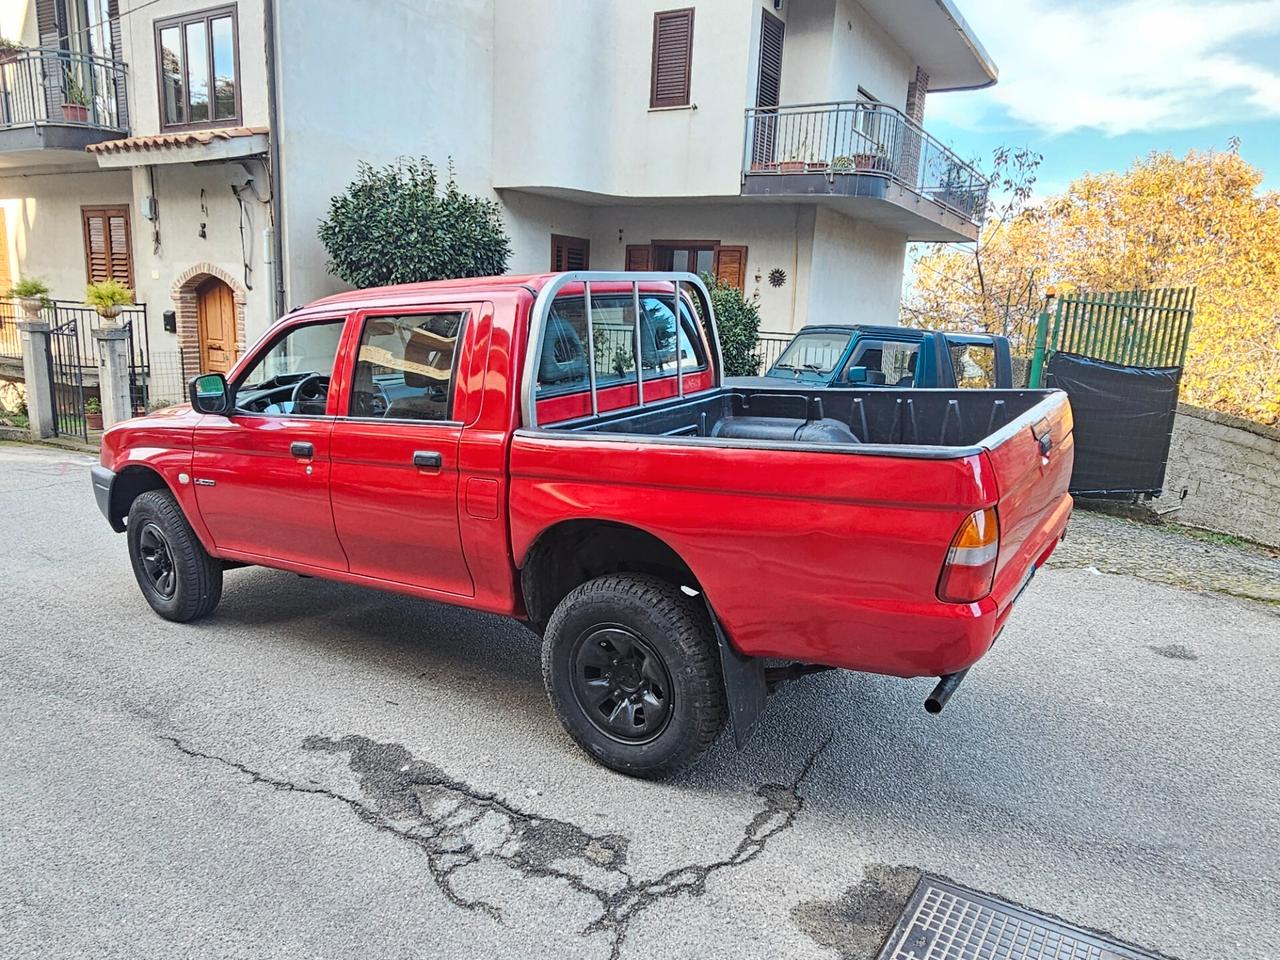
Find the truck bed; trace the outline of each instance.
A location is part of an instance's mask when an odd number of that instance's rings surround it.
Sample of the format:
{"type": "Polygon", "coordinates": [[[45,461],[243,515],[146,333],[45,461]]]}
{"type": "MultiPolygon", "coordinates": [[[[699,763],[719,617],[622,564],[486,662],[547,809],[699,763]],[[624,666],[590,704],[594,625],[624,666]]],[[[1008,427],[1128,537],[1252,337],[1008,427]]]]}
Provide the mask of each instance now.
{"type": "Polygon", "coordinates": [[[550,424],[547,429],[613,435],[699,438],[724,441],[727,445],[756,447],[777,444],[834,452],[936,459],[968,456],[999,442],[1004,430],[1038,405],[1052,398],[1056,391],[1040,390],[887,389],[883,388],[798,388],[788,387],[727,387],[680,401],[606,414],[598,418],[550,424]]]}

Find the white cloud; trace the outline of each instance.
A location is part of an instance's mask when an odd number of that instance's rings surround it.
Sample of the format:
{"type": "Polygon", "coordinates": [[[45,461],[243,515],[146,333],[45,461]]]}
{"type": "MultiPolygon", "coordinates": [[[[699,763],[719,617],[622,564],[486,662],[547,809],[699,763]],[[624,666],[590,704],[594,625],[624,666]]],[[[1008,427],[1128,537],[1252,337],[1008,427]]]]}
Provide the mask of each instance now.
{"type": "Polygon", "coordinates": [[[1145,131],[1190,129],[1226,121],[1280,117],[1280,0],[1211,3],[1204,0],[1134,0],[1051,3],[1046,0],[966,0],[961,9],[1000,68],[1000,83],[983,92],[940,95],[930,100],[928,113],[966,127],[984,127],[1001,108],[1015,120],[1055,134],[1090,128],[1111,135],[1145,131]]]}

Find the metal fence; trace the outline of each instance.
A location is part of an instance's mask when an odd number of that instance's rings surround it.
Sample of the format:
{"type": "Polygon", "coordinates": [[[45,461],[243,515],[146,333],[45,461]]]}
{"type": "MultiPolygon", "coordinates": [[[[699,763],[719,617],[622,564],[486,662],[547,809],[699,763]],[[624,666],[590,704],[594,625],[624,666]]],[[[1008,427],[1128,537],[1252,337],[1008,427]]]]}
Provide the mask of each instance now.
{"type": "Polygon", "coordinates": [[[32,48],[15,53],[0,61],[0,128],[53,124],[79,126],[123,131],[127,130],[126,83],[126,68],[123,63],[109,58],[53,48],[32,48]]]}
{"type": "Polygon", "coordinates": [[[756,373],[762,374],[774,364],[794,337],[794,333],[789,332],[767,331],[762,330],[758,332],[754,355],[757,359],[756,373]]]}
{"type": "Polygon", "coordinates": [[[150,357],[148,373],[145,382],[145,393],[140,410],[135,398],[135,412],[147,412],[187,401],[187,378],[184,363],[184,351],[180,350],[156,353],[150,357]]]}
{"type": "Polygon", "coordinates": [[[1040,385],[1045,364],[1053,353],[1061,351],[1127,366],[1154,368],[1183,366],[1188,345],[1194,311],[1195,287],[1071,294],[1060,297],[1054,302],[1052,315],[1047,310],[1039,315],[1030,377],[1032,386],[1040,385]]]}
{"type": "Polygon", "coordinates": [[[820,173],[827,176],[846,174],[880,176],[911,189],[976,224],[983,221],[990,183],[982,174],[896,108],[871,101],[849,101],[747,109],[743,165],[745,175],[820,173]]]}

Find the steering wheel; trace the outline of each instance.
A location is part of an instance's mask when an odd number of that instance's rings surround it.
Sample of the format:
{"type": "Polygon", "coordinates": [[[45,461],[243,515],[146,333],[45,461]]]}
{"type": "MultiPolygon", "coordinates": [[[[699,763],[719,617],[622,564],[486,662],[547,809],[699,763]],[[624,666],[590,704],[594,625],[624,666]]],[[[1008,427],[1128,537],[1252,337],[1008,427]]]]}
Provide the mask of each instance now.
{"type": "Polygon", "coordinates": [[[327,389],[321,382],[328,379],[320,373],[311,373],[299,380],[292,390],[291,399],[291,407],[293,412],[297,412],[302,403],[318,401],[327,398],[327,389]],[[313,395],[307,395],[307,388],[314,383],[317,388],[313,395]]]}

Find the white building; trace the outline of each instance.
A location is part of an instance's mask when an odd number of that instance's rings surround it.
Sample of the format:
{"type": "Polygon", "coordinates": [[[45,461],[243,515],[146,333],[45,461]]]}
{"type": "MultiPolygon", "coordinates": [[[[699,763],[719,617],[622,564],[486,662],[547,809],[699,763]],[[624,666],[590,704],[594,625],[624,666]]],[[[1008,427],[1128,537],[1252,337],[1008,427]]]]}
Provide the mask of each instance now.
{"type": "Polygon", "coordinates": [[[817,319],[895,322],[908,240],[972,240],[987,188],[972,169],[930,138],[921,126],[927,93],[994,83],[996,70],[950,0],[689,0],[682,9],[649,0],[245,0],[206,8],[200,0],[2,0],[0,33],[31,48],[0,65],[0,206],[4,230],[0,285],[19,275],[43,277],[57,299],[80,300],[86,279],[114,274],[134,286],[147,311],[151,354],[184,350],[186,370],[223,368],[285,308],[339,289],[315,230],[330,201],[355,175],[358,161],[380,165],[408,155],[453,165],[463,189],[499,200],[513,248],[512,272],[539,272],[556,267],[709,269],[759,298],[767,328],[788,330],[817,319]]]}

